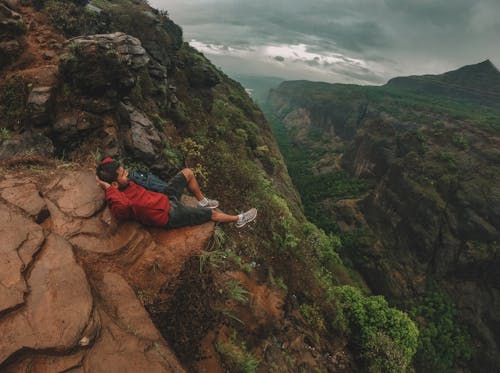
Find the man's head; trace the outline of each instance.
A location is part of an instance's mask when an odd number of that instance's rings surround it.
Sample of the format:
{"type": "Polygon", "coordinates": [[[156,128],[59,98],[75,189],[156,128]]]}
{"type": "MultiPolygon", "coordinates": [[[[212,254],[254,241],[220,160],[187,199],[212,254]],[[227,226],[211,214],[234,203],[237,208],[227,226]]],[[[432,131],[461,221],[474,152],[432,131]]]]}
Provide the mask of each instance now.
{"type": "Polygon", "coordinates": [[[101,163],[97,166],[96,171],[97,176],[102,180],[118,188],[122,188],[128,186],[129,182],[128,177],[128,172],[119,163],[111,158],[107,157],[102,159],[101,163]]]}

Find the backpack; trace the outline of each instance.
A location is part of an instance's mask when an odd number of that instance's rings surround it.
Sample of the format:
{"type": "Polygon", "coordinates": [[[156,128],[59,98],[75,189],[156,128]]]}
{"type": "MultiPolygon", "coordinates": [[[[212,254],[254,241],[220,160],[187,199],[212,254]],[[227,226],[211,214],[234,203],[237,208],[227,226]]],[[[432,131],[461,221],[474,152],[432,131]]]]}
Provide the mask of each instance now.
{"type": "Polygon", "coordinates": [[[138,170],[134,170],[129,173],[129,180],[130,180],[148,190],[165,194],[165,191],[167,186],[166,182],[150,172],[146,172],[138,170]]]}

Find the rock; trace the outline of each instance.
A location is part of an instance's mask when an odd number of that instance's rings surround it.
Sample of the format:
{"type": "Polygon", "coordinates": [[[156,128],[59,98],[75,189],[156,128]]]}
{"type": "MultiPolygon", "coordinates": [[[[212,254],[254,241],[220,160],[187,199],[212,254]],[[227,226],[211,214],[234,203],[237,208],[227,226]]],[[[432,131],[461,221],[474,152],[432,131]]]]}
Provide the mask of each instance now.
{"type": "Polygon", "coordinates": [[[6,6],[15,11],[19,11],[20,4],[20,0],[3,0],[6,6]]]}
{"type": "Polygon", "coordinates": [[[168,83],[167,78],[167,70],[165,66],[159,63],[154,60],[150,60],[150,61],[148,65],[148,70],[152,78],[155,78],[155,83],[159,83],[165,85],[166,87],[168,83]]]}
{"type": "Polygon", "coordinates": [[[4,141],[0,145],[0,160],[10,160],[15,157],[28,155],[33,156],[49,157],[53,155],[54,147],[51,140],[43,135],[32,132],[25,132],[22,134],[16,135],[9,139],[4,141]]]}
{"type": "Polygon", "coordinates": [[[23,372],[27,373],[31,372],[42,373],[65,372],[78,372],[77,368],[81,366],[83,359],[85,355],[85,351],[78,351],[73,354],[63,356],[43,355],[30,355],[18,361],[13,362],[5,367],[3,373],[18,373],[23,372]]]}
{"type": "Polygon", "coordinates": [[[40,248],[44,240],[42,228],[20,214],[5,204],[0,203],[0,284],[0,312],[10,309],[24,302],[24,296],[28,289],[27,288],[24,276],[24,272],[31,263],[33,256],[40,248]]]}
{"type": "Polygon", "coordinates": [[[97,115],[81,111],[71,110],[73,111],[61,112],[56,115],[52,129],[58,144],[70,142],[72,144],[80,142],[82,138],[88,137],[88,134],[97,129],[102,127],[103,123],[102,118],[97,115]]]}
{"type": "Polygon", "coordinates": [[[113,89],[125,96],[135,84],[138,71],[147,65],[150,59],[145,50],[138,39],[124,33],[118,32],[111,34],[102,34],[77,37],[69,40],[66,46],[66,56],[73,56],[68,58],[62,58],[61,65],[61,71],[65,80],[89,94],[95,96],[102,96],[107,90],[113,89]]]}
{"type": "Polygon", "coordinates": [[[84,371],[91,372],[185,372],[151,321],[147,312],[137,298],[132,289],[122,277],[113,273],[105,273],[101,281],[96,284],[98,296],[102,303],[98,308],[103,324],[100,337],[87,355],[83,363],[84,371]]]}
{"type": "Polygon", "coordinates": [[[158,131],[151,121],[142,113],[132,106],[122,103],[120,106],[120,114],[125,123],[129,123],[129,127],[125,135],[125,147],[136,157],[146,162],[144,163],[152,163],[161,153],[161,140],[158,131]]]}
{"type": "Polygon", "coordinates": [[[0,68],[5,66],[11,63],[17,59],[21,54],[23,52],[23,48],[18,40],[12,40],[8,41],[0,41],[0,68]]]}
{"type": "Polygon", "coordinates": [[[28,96],[27,107],[28,112],[30,121],[34,124],[40,126],[48,123],[51,115],[53,111],[53,106],[54,102],[53,91],[52,87],[37,87],[32,90],[28,96]]]}
{"type": "Polygon", "coordinates": [[[220,82],[220,78],[217,72],[213,66],[209,62],[201,61],[196,60],[196,62],[193,66],[189,67],[190,73],[188,76],[189,78],[189,82],[192,87],[205,88],[210,88],[216,85],[220,82]]]}
{"type": "MultiPolygon", "coordinates": [[[[193,227],[171,230],[152,228],[147,229],[134,222],[121,222],[114,232],[112,226],[99,234],[93,233],[89,234],[83,233],[74,235],[70,240],[72,244],[82,252],[82,260],[90,267],[103,271],[107,268],[113,267],[135,288],[144,290],[148,294],[158,294],[161,288],[177,278],[185,261],[191,256],[200,254],[205,247],[213,233],[214,224],[211,222],[193,227]]],[[[195,199],[183,198],[187,203],[191,203],[195,199]]]]}
{"type": "Polygon", "coordinates": [[[50,60],[56,57],[58,55],[55,52],[48,50],[43,53],[43,58],[47,60],[50,60]]]}
{"type": "Polygon", "coordinates": [[[18,13],[14,11],[6,4],[2,2],[0,5],[0,41],[6,41],[15,39],[20,36],[26,31],[23,20],[22,16],[18,13]]]}
{"type": "Polygon", "coordinates": [[[76,346],[81,338],[82,333],[90,320],[93,302],[90,289],[83,269],[77,264],[70,244],[58,235],[50,234],[29,276],[28,281],[30,292],[26,299],[26,306],[11,313],[8,318],[0,318],[0,333],[3,337],[0,341],[0,364],[17,351],[24,348],[51,351],[67,351],[76,346]]]}
{"type": "Polygon", "coordinates": [[[104,195],[96,183],[94,174],[89,172],[69,172],[46,193],[47,198],[54,202],[62,212],[72,217],[81,218],[89,218],[104,206],[104,195]]]}
{"type": "Polygon", "coordinates": [[[10,203],[17,206],[23,210],[29,215],[33,217],[37,223],[40,223],[48,217],[49,213],[45,202],[41,197],[39,192],[35,184],[28,182],[22,182],[18,186],[2,189],[2,183],[0,183],[0,193],[1,197],[10,203]]]}

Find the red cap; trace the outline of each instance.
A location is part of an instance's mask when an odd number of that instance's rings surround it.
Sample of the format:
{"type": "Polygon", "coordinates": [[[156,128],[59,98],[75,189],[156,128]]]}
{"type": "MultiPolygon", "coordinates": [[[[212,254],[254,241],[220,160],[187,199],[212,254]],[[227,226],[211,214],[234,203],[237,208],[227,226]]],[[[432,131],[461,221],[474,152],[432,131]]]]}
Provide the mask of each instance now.
{"type": "Polygon", "coordinates": [[[104,158],[101,162],[101,164],[104,164],[109,163],[115,161],[111,158],[109,157],[104,158]]]}

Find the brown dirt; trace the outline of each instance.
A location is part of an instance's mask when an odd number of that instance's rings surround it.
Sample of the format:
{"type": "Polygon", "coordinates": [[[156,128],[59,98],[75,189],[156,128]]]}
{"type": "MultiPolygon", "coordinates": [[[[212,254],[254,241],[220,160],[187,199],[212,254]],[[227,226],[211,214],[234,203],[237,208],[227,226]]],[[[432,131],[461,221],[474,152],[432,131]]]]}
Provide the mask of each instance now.
{"type": "Polygon", "coordinates": [[[165,338],[170,343],[178,358],[187,366],[193,370],[197,360],[201,360],[205,358],[204,352],[201,348],[201,342],[219,321],[219,316],[215,312],[216,305],[217,291],[211,270],[207,268],[200,272],[200,257],[191,257],[186,263],[178,279],[178,283],[163,290],[163,294],[169,294],[167,302],[153,305],[149,310],[155,324],[165,338]]]}
{"type": "Polygon", "coordinates": [[[24,50],[21,56],[11,65],[7,67],[4,75],[6,79],[15,76],[20,76],[26,81],[34,85],[43,86],[52,86],[56,81],[56,76],[58,72],[58,55],[61,51],[66,40],[50,23],[45,14],[30,7],[22,6],[19,11],[23,18],[26,28],[26,33],[21,40],[24,50]]]}

